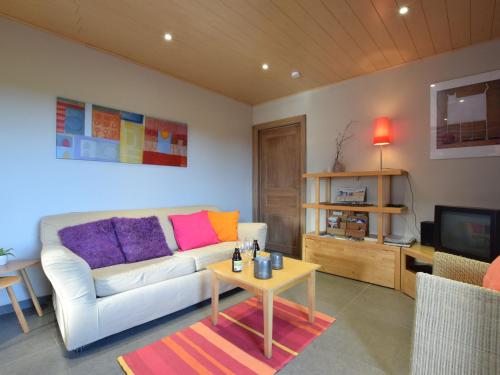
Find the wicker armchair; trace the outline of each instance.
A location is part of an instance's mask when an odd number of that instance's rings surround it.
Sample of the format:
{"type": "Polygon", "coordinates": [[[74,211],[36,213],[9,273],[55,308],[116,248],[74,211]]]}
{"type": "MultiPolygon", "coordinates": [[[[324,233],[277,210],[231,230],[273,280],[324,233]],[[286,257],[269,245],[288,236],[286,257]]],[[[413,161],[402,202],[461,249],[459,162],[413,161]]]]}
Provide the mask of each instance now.
{"type": "Polygon", "coordinates": [[[453,255],[436,252],[434,258],[433,275],[417,273],[416,307],[411,368],[411,374],[455,374],[483,374],[500,375],[500,293],[481,287],[483,277],[489,264],[453,255]]]}

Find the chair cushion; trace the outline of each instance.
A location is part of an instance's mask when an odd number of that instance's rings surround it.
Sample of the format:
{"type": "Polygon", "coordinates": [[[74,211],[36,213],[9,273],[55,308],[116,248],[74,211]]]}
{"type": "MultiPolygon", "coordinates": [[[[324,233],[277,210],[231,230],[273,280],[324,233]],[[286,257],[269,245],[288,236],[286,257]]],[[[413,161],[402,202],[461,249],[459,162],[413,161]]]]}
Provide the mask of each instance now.
{"type": "Polygon", "coordinates": [[[203,247],[184,252],[177,252],[174,257],[185,258],[189,258],[194,260],[196,267],[196,271],[200,271],[206,268],[207,265],[229,259],[231,259],[237,242],[222,242],[217,244],[203,247]]]}
{"type": "Polygon", "coordinates": [[[218,237],[219,241],[223,242],[230,241],[238,241],[238,229],[239,211],[225,212],[207,211],[209,220],[218,237]]]}
{"type": "Polygon", "coordinates": [[[87,262],[91,269],[110,266],[122,263],[126,261],[121,249],[113,226],[112,219],[106,219],[68,227],[61,229],[58,233],[62,244],[87,262]]]}
{"type": "Polygon", "coordinates": [[[483,279],[483,287],[494,290],[499,291],[500,291],[500,256],[499,256],[492,262],[488,268],[486,273],[483,279]]]}
{"type": "Polygon", "coordinates": [[[182,276],[195,272],[195,263],[193,258],[171,256],[167,256],[139,262],[118,265],[92,270],[97,297],[103,297],[108,296],[152,284],[182,276]]]}
{"type": "Polygon", "coordinates": [[[184,251],[202,247],[218,243],[219,241],[216,233],[212,227],[209,220],[207,211],[201,211],[196,213],[184,215],[170,215],[169,218],[171,220],[174,230],[175,237],[180,251],[184,251]]]}
{"type": "Polygon", "coordinates": [[[153,216],[145,218],[113,218],[113,223],[117,238],[120,244],[121,249],[126,259],[127,263],[131,263],[171,255],[173,255],[166,242],[164,234],[157,217],[153,216]]]}

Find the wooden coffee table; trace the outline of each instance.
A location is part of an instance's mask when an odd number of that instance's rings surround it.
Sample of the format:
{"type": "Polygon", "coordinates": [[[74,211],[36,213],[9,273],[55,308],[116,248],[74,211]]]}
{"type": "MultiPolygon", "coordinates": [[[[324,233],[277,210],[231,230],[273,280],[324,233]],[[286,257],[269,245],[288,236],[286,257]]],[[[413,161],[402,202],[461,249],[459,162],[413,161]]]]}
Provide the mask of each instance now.
{"type": "Polygon", "coordinates": [[[219,281],[223,281],[235,285],[244,289],[262,299],[263,305],[264,331],[264,353],[267,358],[272,358],[272,338],[273,316],[273,297],[286,290],[298,284],[307,280],[308,284],[308,318],[310,323],[314,322],[315,308],[315,271],[321,267],[319,265],[289,258],[284,258],[284,268],[281,270],[273,270],[271,279],[264,280],[256,279],[253,274],[253,261],[249,267],[245,267],[243,271],[238,273],[232,272],[232,261],[228,260],[206,266],[211,271],[212,287],[212,302],[211,306],[212,310],[212,324],[217,326],[218,316],[219,288],[219,281]]]}

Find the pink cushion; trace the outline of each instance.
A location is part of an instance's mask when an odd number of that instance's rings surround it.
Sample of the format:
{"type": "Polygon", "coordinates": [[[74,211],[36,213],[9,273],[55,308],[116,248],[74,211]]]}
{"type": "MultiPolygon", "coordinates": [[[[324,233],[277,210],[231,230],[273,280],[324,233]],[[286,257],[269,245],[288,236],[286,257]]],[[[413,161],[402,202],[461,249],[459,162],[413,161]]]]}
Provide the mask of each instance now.
{"type": "Polygon", "coordinates": [[[486,273],[483,279],[483,287],[491,289],[498,291],[500,291],[500,256],[499,256],[492,262],[488,268],[486,273]]]}
{"type": "Polygon", "coordinates": [[[183,251],[219,243],[219,241],[216,233],[212,227],[208,217],[207,211],[203,211],[192,214],[180,215],[170,215],[169,218],[173,224],[174,234],[180,251],[183,251]]]}

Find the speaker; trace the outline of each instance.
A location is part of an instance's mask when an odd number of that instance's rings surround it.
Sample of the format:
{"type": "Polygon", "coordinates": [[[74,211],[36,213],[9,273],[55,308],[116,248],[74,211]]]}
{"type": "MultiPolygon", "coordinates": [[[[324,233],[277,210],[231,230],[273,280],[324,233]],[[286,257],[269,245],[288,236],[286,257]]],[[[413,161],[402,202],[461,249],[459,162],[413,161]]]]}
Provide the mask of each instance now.
{"type": "Polygon", "coordinates": [[[421,244],[424,245],[429,246],[433,246],[434,244],[433,237],[434,239],[434,222],[428,221],[422,221],[421,224],[421,244]]]}

